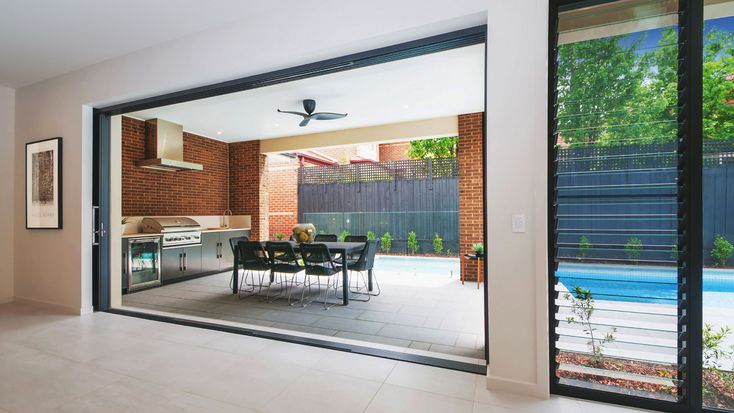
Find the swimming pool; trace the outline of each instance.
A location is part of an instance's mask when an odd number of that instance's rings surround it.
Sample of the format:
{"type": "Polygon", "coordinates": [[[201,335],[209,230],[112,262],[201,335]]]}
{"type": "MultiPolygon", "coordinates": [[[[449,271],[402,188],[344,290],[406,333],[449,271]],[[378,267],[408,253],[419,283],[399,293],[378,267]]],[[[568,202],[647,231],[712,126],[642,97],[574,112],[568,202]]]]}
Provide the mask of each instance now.
{"type": "Polygon", "coordinates": [[[436,275],[444,275],[451,276],[460,274],[460,263],[458,258],[419,257],[404,256],[376,255],[375,270],[379,271],[402,272],[436,275]]]}
{"type": "MultiPolygon", "coordinates": [[[[616,301],[669,304],[675,304],[677,297],[677,269],[672,267],[567,263],[560,263],[556,274],[561,284],[569,290],[577,286],[590,290],[595,299],[616,301]]],[[[715,269],[705,268],[703,277],[704,297],[704,304],[734,307],[734,269],[715,269]]]]}

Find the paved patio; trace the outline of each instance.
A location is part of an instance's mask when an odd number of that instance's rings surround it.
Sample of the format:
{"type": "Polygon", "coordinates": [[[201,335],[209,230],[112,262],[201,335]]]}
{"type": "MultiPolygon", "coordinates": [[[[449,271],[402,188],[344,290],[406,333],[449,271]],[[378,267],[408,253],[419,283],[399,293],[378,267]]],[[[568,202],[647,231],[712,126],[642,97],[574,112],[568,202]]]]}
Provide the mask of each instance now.
{"type": "MultiPolygon", "coordinates": [[[[167,312],[322,335],[431,352],[437,355],[449,355],[484,360],[484,331],[483,292],[473,281],[462,285],[457,274],[451,275],[426,274],[414,272],[378,271],[377,274],[383,293],[367,302],[351,301],[347,307],[335,306],[326,311],[318,302],[303,308],[297,304],[291,307],[284,298],[267,304],[261,297],[253,296],[238,299],[228,287],[231,273],[227,272],[152,289],[123,296],[123,306],[167,312]]],[[[298,287],[294,292],[300,294],[298,287]]]]}

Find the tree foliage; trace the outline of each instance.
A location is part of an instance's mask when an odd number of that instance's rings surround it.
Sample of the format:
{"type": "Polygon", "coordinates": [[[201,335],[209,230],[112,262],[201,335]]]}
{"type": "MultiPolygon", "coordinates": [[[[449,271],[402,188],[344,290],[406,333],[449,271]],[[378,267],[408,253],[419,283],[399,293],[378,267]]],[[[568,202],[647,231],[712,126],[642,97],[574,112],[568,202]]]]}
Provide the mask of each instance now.
{"type": "Polygon", "coordinates": [[[458,142],[458,136],[454,136],[452,137],[445,137],[428,139],[414,140],[410,142],[410,146],[407,152],[408,156],[413,159],[429,159],[434,158],[457,157],[458,142]]]}
{"type": "MultiPolygon", "coordinates": [[[[658,143],[675,140],[677,128],[677,65],[678,49],[676,28],[661,29],[660,37],[654,48],[645,43],[648,33],[615,36],[560,45],[558,53],[558,129],[561,143],[569,146],[598,145],[621,145],[635,143],[658,143]]],[[[726,103],[734,98],[734,34],[714,26],[708,28],[705,35],[703,92],[704,136],[708,139],[734,139],[734,105],[726,103]]]]}

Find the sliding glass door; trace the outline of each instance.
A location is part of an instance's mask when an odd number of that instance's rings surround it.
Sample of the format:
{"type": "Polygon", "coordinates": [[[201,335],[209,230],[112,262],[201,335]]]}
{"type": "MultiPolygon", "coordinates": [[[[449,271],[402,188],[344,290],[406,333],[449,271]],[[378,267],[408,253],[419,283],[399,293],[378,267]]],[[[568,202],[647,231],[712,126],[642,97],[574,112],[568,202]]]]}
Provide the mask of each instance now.
{"type": "Polygon", "coordinates": [[[701,409],[701,213],[701,121],[700,98],[702,2],[670,0],[583,1],[556,1],[551,6],[550,36],[549,171],[550,270],[551,390],[555,393],[666,411],[695,411],[701,409]]]}

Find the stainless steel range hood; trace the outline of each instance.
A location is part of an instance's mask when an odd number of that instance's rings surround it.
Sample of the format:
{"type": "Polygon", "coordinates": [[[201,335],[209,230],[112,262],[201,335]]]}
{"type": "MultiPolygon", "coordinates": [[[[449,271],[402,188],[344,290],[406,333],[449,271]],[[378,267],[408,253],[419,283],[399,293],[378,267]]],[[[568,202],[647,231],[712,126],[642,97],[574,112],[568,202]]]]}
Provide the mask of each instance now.
{"type": "Polygon", "coordinates": [[[142,168],[166,171],[199,170],[203,170],[203,165],[184,161],[183,152],[183,126],[160,119],[151,119],[146,121],[145,126],[145,142],[147,159],[138,161],[137,160],[136,165],[142,168]]]}

